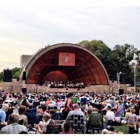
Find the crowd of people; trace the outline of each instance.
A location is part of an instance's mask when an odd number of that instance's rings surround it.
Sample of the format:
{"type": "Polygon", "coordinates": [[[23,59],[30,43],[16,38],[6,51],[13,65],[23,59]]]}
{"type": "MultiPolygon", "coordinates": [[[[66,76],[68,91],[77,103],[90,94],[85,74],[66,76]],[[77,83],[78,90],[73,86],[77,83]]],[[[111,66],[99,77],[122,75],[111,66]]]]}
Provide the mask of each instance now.
{"type": "Polygon", "coordinates": [[[123,132],[117,132],[114,126],[125,124],[129,131],[129,134],[140,134],[140,119],[139,115],[140,105],[140,94],[135,95],[131,94],[125,94],[121,95],[117,94],[98,94],[94,92],[80,93],[29,93],[25,94],[21,93],[11,93],[4,91],[0,91],[0,134],[73,134],[77,133],[88,134],[92,133],[105,134],[123,134],[123,132]]]}
{"type": "Polygon", "coordinates": [[[80,82],[76,83],[78,82],[66,81],[55,81],[53,82],[47,81],[46,80],[44,86],[47,86],[51,88],[85,88],[85,86],[83,82],[80,82]]]}

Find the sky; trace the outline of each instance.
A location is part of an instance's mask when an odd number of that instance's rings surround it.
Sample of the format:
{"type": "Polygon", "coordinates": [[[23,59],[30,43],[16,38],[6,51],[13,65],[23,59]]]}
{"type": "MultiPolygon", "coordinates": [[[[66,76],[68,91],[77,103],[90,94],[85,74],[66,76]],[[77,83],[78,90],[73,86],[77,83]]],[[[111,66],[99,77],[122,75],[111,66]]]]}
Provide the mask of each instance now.
{"type": "Polygon", "coordinates": [[[127,3],[113,1],[113,3],[107,2],[109,0],[94,2],[94,0],[86,0],[76,1],[71,0],[62,1],[64,0],[53,1],[55,0],[47,1],[38,0],[30,1],[18,1],[14,0],[10,1],[5,0],[3,4],[0,5],[0,72],[8,68],[20,67],[20,55],[32,55],[37,52],[40,48],[44,48],[45,46],[60,43],[78,43],[84,40],[102,40],[108,47],[112,49],[117,45],[123,45],[126,43],[132,45],[140,51],[140,4],[134,1],[127,1],[127,3]]]}

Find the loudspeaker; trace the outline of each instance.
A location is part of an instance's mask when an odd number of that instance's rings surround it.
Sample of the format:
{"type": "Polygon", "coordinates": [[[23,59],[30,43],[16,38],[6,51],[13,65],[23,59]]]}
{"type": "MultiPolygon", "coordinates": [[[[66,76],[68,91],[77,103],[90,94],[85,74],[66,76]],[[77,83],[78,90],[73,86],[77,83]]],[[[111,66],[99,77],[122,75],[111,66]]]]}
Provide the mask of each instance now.
{"type": "Polygon", "coordinates": [[[125,84],[125,74],[123,73],[120,74],[120,79],[119,80],[120,84],[125,84]]]}
{"type": "Polygon", "coordinates": [[[8,69],[6,69],[2,72],[4,72],[3,81],[4,82],[12,82],[12,71],[8,69]]]}
{"type": "Polygon", "coordinates": [[[124,89],[119,89],[119,95],[123,95],[124,91],[124,89]]]}
{"type": "Polygon", "coordinates": [[[22,76],[22,80],[26,80],[26,72],[24,71],[22,76]]]}
{"type": "Polygon", "coordinates": [[[22,92],[25,93],[27,92],[27,88],[22,88],[22,92]]]}

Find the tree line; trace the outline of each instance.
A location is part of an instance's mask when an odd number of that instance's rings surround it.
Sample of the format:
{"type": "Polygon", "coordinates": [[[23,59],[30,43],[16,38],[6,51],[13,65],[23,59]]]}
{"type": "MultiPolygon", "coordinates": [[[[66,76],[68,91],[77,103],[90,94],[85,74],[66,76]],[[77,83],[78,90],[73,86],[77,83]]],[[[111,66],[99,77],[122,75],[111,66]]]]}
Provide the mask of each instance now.
{"type": "MultiPolygon", "coordinates": [[[[103,41],[99,40],[95,40],[87,41],[89,40],[86,40],[79,42],[78,45],[82,46],[89,50],[90,51],[96,56],[98,57],[106,69],[107,72],[110,80],[112,81],[116,81],[117,79],[117,73],[121,72],[125,74],[125,83],[130,84],[133,86],[134,84],[134,72],[133,67],[129,65],[129,60],[130,62],[133,58],[134,53],[135,53],[139,56],[140,55],[140,51],[135,48],[134,45],[127,44],[121,45],[115,45],[115,47],[111,50],[103,41]]],[[[137,65],[136,72],[136,81],[140,81],[140,67],[138,66],[137,65]]],[[[140,62],[138,57],[137,60],[139,62],[140,62]]]]}
{"type": "MultiPolygon", "coordinates": [[[[97,56],[104,66],[105,67],[111,81],[116,81],[117,77],[117,73],[121,72],[125,74],[125,83],[130,84],[133,86],[134,84],[133,76],[134,72],[132,66],[129,65],[129,60],[130,62],[133,58],[134,53],[135,53],[139,56],[140,55],[140,51],[135,48],[134,45],[127,44],[121,45],[115,45],[113,49],[110,49],[103,41],[99,40],[95,40],[87,41],[89,40],[84,40],[76,44],[84,47],[90,51],[96,56],[97,56]]],[[[19,78],[22,68],[21,68],[16,67],[12,69],[12,78],[19,78]]],[[[140,81],[140,69],[139,64],[136,69],[136,81],[140,81]]],[[[0,81],[3,81],[3,72],[0,72],[0,81]]],[[[140,59],[138,58],[137,59],[139,63],[140,61],[140,59]]]]}

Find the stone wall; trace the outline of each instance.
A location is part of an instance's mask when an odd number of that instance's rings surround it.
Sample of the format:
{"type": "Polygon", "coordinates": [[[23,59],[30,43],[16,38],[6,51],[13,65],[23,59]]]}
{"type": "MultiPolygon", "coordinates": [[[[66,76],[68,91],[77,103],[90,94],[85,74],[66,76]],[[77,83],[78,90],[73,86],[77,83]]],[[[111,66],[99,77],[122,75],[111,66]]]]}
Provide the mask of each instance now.
{"type": "MultiPolygon", "coordinates": [[[[78,88],[67,88],[69,89],[63,88],[52,88],[45,86],[41,86],[33,84],[28,84],[24,85],[22,81],[23,80],[17,81],[18,80],[13,80],[13,82],[1,82],[0,85],[0,90],[4,90],[8,92],[8,91],[11,92],[18,92],[16,93],[22,92],[22,88],[24,87],[27,88],[27,92],[30,93],[36,93],[36,89],[37,87],[37,92],[46,92],[50,93],[57,92],[80,92],[78,93],[83,92],[90,92],[94,91],[96,93],[102,94],[106,93],[104,94],[113,93],[118,93],[118,84],[115,82],[110,85],[112,86],[104,85],[94,85],[83,88],[82,87],[79,91],[78,88]]],[[[119,88],[124,90],[124,93],[129,93],[134,91],[134,87],[128,87],[127,84],[121,84],[120,83],[119,88]]]]}

